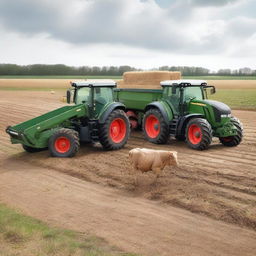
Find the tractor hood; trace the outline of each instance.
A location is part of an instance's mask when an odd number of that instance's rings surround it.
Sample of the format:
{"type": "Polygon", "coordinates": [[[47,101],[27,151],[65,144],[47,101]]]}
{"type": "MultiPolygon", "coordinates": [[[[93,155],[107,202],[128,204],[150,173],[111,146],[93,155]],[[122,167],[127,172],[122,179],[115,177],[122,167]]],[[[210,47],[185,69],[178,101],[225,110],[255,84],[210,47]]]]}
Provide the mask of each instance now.
{"type": "Polygon", "coordinates": [[[210,107],[211,105],[214,111],[216,121],[219,122],[221,121],[221,117],[227,117],[231,115],[231,109],[225,104],[224,103],[212,100],[204,100],[205,103],[210,105],[210,107]]]}

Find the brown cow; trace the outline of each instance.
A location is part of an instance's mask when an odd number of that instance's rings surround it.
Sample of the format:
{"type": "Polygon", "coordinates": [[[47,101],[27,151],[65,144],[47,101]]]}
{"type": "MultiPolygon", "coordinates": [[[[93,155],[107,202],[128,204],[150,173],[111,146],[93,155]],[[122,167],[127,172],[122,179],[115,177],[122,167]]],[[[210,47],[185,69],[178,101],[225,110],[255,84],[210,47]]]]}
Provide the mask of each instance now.
{"type": "MultiPolygon", "coordinates": [[[[142,173],[150,171],[152,171],[156,174],[156,178],[159,177],[159,176],[166,165],[171,166],[178,166],[177,156],[177,152],[175,151],[154,150],[150,149],[142,148],[135,148],[129,151],[129,158],[132,164],[133,168],[135,172],[141,171],[142,173]]],[[[135,183],[137,183],[137,176],[135,179],[135,183]]]]}

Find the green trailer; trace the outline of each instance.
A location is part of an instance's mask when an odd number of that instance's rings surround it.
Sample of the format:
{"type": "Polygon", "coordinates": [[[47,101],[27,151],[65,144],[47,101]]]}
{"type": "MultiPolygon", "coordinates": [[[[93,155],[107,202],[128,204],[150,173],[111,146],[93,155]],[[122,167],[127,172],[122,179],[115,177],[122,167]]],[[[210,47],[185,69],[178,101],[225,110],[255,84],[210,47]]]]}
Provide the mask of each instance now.
{"type": "Polygon", "coordinates": [[[141,127],[146,139],[151,142],[159,144],[167,142],[170,136],[172,136],[179,140],[185,140],[191,148],[201,150],[207,149],[211,143],[213,137],[218,137],[221,143],[226,146],[237,146],[242,141],[243,133],[242,125],[238,119],[232,116],[230,108],[225,104],[220,102],[207,99],[207,93],[215,93],[215,87],[207,85],[207,82],[202,80],[170,80],[161,82],[162,89],[157,90],[147,89],[115,89],[115,96],[116,100],[122,103],[126,106],[126,113],[130,121],[131,125],[134,129],[141,127]]]}
{"type": "Polygon", "coordinates": [[[82,82],[73,82],[72,87],[67,92],[67,102],[74,104],[70,106],[65,106],[24,122],[16,125],[7,127],[6,131],[10,136],[11,142],[15,144],[20,143],[27,152],[36,152],[49,147],[52,156],[63,157],[70,157],[75,155],[79,148],[81,142],[91,143],[99,141],[105,149],[111,150],[114,149],[119,149],[125,145],[128,139],[130,131],[129,121],[124,112],[125,107],[122,103],[114,101],[113,89],[117,84],[112,81],[86,81],[82,82]]]}

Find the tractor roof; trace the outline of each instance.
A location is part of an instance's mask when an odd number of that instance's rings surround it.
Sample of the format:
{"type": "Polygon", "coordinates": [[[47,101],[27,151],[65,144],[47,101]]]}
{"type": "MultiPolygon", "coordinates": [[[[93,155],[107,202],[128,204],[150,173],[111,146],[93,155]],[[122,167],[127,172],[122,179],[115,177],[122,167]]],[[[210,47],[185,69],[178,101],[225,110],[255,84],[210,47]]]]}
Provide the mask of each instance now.
{"type": "Polygon", "coordinates": [[[96,79],[98,80],[87,80],[77,81],[71,82],[71,85],[74,87],[116,87],[116,82],[112,80],[96,79]]]}
{"type": "Polygon", "coordinates": [[[197,80],[185,79],[181,79],[179,80],[169,80],[163,81],[159,84],[162,86],[205,86],[207,85],[207,81],[203,80],[197,80]]]}

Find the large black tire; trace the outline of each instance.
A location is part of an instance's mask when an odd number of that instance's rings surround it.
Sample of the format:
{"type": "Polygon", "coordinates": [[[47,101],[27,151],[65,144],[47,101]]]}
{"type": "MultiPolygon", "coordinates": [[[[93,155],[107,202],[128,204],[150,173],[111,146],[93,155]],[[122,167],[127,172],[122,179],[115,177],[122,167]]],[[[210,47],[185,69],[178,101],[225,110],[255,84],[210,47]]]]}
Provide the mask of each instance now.
{"type": "Polygon", "coordinates": [[[121,148],[127,143],[130,133],[130,124],[128,118],[123,110],[119,109],[115,109],[117,110],[112,111],[108,117],[104,124],[100,125],[99,130],[99,140],[104,149],[111,150],[116,150],[121,148]]]}
{"type": "Polygon", "coordinates": [[[23,149],[27,152],[32,153],[40,152],[41,151],[45,150],[45,148],[36,148],[32,147],[22,144],[23,149]]]}
{"type": "Polygon", "coordinates": [[[208,148],[211,143],[212,139],[212,130],[211,126],[207,120],[200,118],[194,118],[189,121],[186,127],[186,142],[188,145],[190,147],[197,150],[204,150],[208,148]]]}
{"type": "Polygon", "coordinates": [[[145,114],[143,118],[143,124],[142,124],[144,136],[147,140],[153,143],[158,144],[163,144],[167,143],[168,140],[170,135],[169,132],[169,126],[168,126],[159,110],[152,108],[154,109],[149,109],[145,114]]]}
{"type": "Polygon", "coordinates": [[[225,146],[229,147],[233,147],[239,145],[241,143],[243,136],[243,128],[242,124],[239,119],[235,117],[231,117],[231,120],[230,120],[237,129],[237,135],[233,136],[225,137],[220,137],[219,139],[221,143],[225,146]]]}
{"type": "Polygon", "coordinates": [[[79,139],[79,135],[77,131],[70,129],[64,128],[57,130],[50,138],[48,143],[48,147],[52,157],[73,157],[78,151],[80,146],[79,139]]]}

